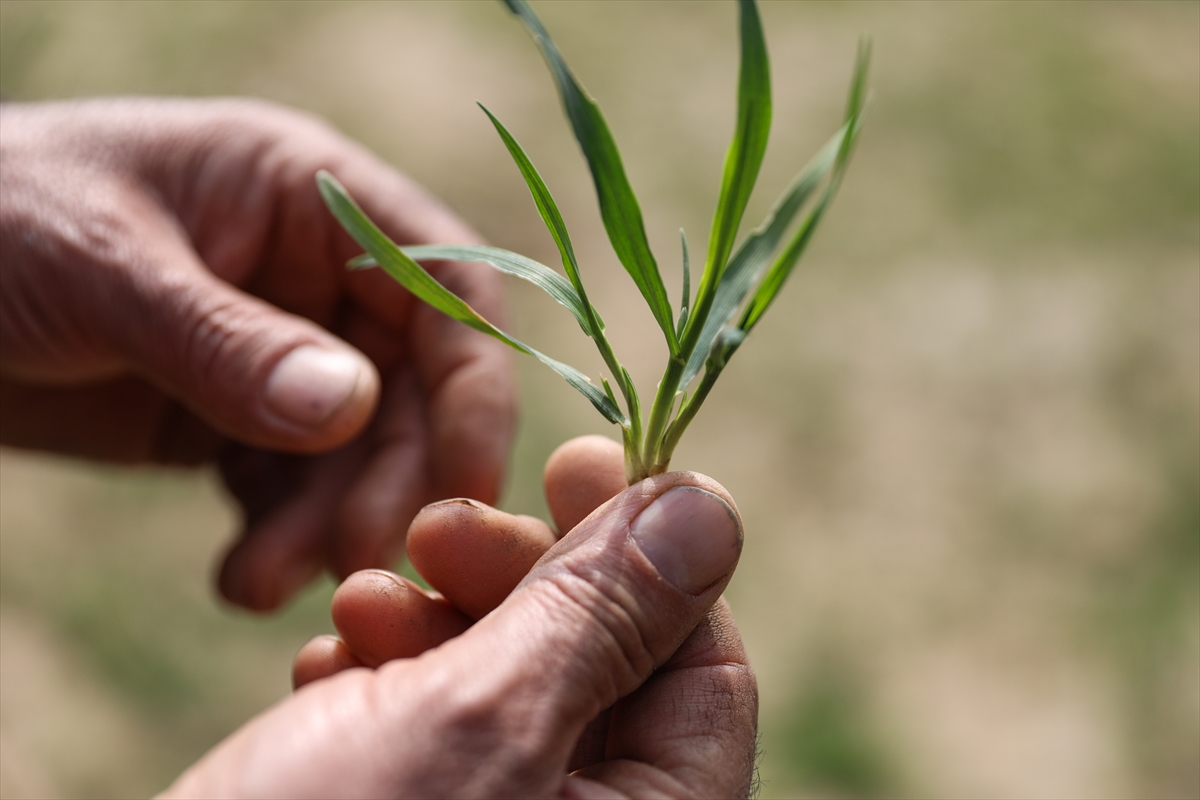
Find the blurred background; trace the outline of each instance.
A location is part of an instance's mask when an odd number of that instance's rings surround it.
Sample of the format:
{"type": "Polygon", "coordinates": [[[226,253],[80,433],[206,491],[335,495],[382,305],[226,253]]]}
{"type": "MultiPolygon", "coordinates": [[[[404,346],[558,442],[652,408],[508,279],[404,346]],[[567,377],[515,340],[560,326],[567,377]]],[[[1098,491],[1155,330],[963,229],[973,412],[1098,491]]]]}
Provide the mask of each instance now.
{"type": "MultiPolygon", "coordinates": [[[[1200,3],[770,3],[762,7],[776,86],[773,138],[748,218],[751,225],[838,124],[858,37],[871,34],[876,48],[868,122],[844,189],[782,297],[731,366],[679,449],[674,466],[711,473],[736,496],[747,525],[746,551],[728,594],[761,682],[762,797],[1198,797],[1200,780],[1200,3]]],[[[312,635],[330,631],[327,580],[275,619],[257,619],[220,606],[210,585],[214,561],[238,524],[212,473],[118,469],[5,450],[0,457],[0,795],[122,798],[153,793],[235,726],[287,693],[291,655],[312,635]]],[[[664,357],[655,325],[606,243],[585,169],[534,45],[498,3],[2,2],[0,6],[0,93],[17,101],[123,94],[260,96],[318,113],[424,183],[496,243],[553,265],[558,257],[510,160],[475,101],[485,101],[521,141],[557,196],[616,347],[643,388],[655,385],[664,357]]],[[[615,130],[671,293],[679,292],[678,228],[702,251],[732,122],[738,44],[732,3],[541,3],[536,7],[615,130]]],[[[578,433],[616,433],[556,376],[530,360],[521,362],[524,415],[504,508],[543,514],[539,467],[556,444],[578,433]]],[[[565,311],[534,290],[512,286],[514,333],[594,375],[600,362],[565,311]]]]}

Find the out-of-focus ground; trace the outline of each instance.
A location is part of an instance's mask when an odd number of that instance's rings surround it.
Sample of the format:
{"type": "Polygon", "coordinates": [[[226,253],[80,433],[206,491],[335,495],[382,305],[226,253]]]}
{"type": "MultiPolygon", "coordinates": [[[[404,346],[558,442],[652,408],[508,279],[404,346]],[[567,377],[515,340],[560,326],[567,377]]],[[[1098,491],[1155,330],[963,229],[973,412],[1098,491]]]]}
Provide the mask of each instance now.
{"type": "MultiPolygon", "coordinates": [[[[735,360],[678,452],[676,466],[711,473],[737,497],[748,528],[742,565],[728,592],[761,681],[763,797],[1197,797],[1200,780],[1200,3],[1105,4],[945,3],[765,4],[775,87],[774,137],[749,217],[752,223],[837,124],[859,34],[874,36],[873,96],[865,133],[841,195],[786,292],[735,360]]],[[[290,655],[311,635],[328,631],[328,582],[271,621],[224,610],[209,587],[212,564],[237,523],[212,474],[115,469],[8,451],[0,457],[0,794],[6,797],[126,797],[152,793],[236,725],[287,692],[290,655]]],[[[254,95],[320,113],[429,186],[496,243],[553,264],[557,257],[515,170],[474,100],[485,101],[523,142],[558,197],[616,346],[643,387],[654,386],[663,357],[654,324],[605,243],[587,176],[534,47],[498,3],[0,2],[0,90],[9,101],[115,94],[254,95]]],[[[731,125],[736,66],[735,9],[728,4],[542,3],[537,8],[612,123],[672,292],[678,287],[678,227],[702,250],[731,125]]],[[[505,507],[540,514],[539,465],[557,443],[575,434],[613,431],[554,374],[522,363],[523,424],[505,507]]],[[[567,314],[533,290],[513,286],[514,326],[520,337],[594,374],[599,363],[567,314]]]]}

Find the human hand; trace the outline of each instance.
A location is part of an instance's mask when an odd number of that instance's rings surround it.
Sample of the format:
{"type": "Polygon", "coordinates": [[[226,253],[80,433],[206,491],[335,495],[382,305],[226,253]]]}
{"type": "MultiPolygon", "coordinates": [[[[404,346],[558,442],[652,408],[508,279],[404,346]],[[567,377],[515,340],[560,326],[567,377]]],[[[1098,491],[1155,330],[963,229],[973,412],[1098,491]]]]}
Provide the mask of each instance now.
{"type": "MultiPolygon", "coordinates": [[[[495,502],[511,437],[515,403],[510,363],[504,346],[433,311],[377,270],[348,273],[343,264],[360,250],[325,209],[313,180],[318,168],[331,170],[398,242],[478,242],[475,234],[416,185],[321,122],[285,109],[250,101],[102,100],[51,104],[0,104],[0,255],[4,287],[0,299],[0,442],[122,462],[199,463],[217,459],[226,484],[245,512],[245,528],[225,559],[219,586],[229,600],[254,609],[274,609],[326,566],[339,576],[390,563],[403,552],[403,536],[416,511],[438,497],[465,496],[495,502]]],[[[497,275],[480,264],[432,264],[433,275],[490,319],[503,319],[497,275]]]]}
{"type": "Polygon", "coordinates": [[[594,798],[638,796],[746,796],[752,783],[757,709],[756,684],[728,609],[719,598],[740,553],[740,524],[727,493],[708,477],[675,472],[646,480],[587,513],[624,487],[621,447],[590,436],[560,448],[546,468],[547,497],[557,526],[571,532],[559,541],[544,523],[453,500],[424,509],[409,534],[410,556],[444,596],[426,594],[405,579],[375,570],[354,575],[337,591],[333,614],[342,638],[321,637],[302,649],[295,666],[299,691],[240,730],[181,777],[165,794],[169,797],[303,796],[508,796],[594,798]]]}

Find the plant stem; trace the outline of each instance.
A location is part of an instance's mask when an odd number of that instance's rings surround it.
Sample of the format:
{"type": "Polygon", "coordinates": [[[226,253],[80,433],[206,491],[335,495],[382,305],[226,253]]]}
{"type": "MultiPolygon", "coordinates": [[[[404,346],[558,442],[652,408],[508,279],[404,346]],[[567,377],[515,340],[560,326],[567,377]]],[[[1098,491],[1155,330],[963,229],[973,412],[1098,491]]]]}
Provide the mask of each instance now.
{"type": "Polygon", "coordinates": [[[704,375],[696,390],[681,407],[674,420],[667,429],[658,452],[658,458],[662,461],[663,471],[669,463],[674,450],[680,439],[714,385],[722,369],[706,368],[704,375]]]}
{"type": "MultiPolygon", "coordinates": [[[[639,396],[628,372],[620,363],[605,334],[602,323],[585,298],[585,306],[588,310],[588,318],[594,333],[592,337],[603,359],[624,397],[629,425],[622,428],[627,484],[632,485],[647,476],[641,452],[642,432],[641,410],[639,396]]],[[[582,295],[582,284],[579,288],[582,295]]]]}
{"type": "Polygon", "coordinates": [[[647,426],[643,446],[643,463],[649,467],[648,475],[657,474],[665,471],[667,464],[660,459],[661,439],[669,421],[670,413],[674,407],[678,385],[687,362],[688,355],[682,352],[677,356],[670,359],[663,377],[659,384],[647,426]]]}
{"type": "Polygon", "coordinates": [[[640,438],[640,414],[636,413],[639,405],[636,390],[628,379],[628,375],[618,360],[599,322],[594,316],[589,314],[595,333],[593,338],[607,367],[613,375],[613,379],[621,390],[626,402],[629,419],[636,436],[640,438]]]}

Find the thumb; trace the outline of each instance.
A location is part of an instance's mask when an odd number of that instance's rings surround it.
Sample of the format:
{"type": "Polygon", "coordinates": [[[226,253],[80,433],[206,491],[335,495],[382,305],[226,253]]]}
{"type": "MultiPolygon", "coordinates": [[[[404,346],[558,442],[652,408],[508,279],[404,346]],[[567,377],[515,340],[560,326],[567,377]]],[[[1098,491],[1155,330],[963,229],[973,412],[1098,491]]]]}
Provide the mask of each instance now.
{"type": "Polygon", "coordinates": [[[126,287],[133,292],[129,304],[111,303],[109,313],[119,313],[127,304],[126,318],[110,321],[118,347],[131,366],[224,434],[252,446],[302,453],[321,452],[343,444],[361,430],[373,412],[379,394],[380,376],[366,356],[310,320],[286,312],[244,292],[213,275],[180,236],[159,237],[146,269],[134,269],[126,287]]]}
{"type": "MultiPolygon", "coordinates": [[[[717,482],[696,473],[672,473],[653,477],[626,490],[595,511],[550,550],[502,605],[462,636],[442,647],[452,673],[460,666],[475,709],[482,693],[493,700],[488,733],[496,736],[496,762],[480,768],[501,786],[508,780],[526,780],[513,791],[532,791],[529,779],[547,789],[562,775],[576,741],[589,721],[620,698],[633,692],[674,652],[704,616],[726,586],[741,552],[741,520],[728,493],[717,482]]],[[[491,751],[472,747],[475,754],[491,751]]]]}

